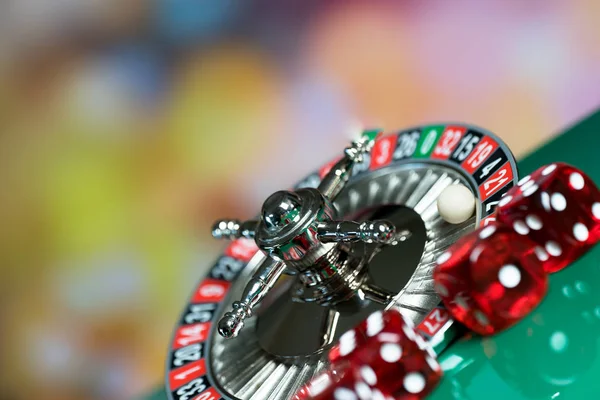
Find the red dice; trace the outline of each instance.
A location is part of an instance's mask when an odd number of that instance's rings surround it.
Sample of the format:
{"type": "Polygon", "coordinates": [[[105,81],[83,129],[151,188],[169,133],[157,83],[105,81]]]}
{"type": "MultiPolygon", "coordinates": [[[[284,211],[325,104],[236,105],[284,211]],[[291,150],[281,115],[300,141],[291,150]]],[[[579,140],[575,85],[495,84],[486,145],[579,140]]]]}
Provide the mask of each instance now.
{"type": "MultiPolygon", "coordinates": [[[[352,369],[345,365],[343,371],[338,364],[321,373],[314,378],[300,389],[296,393],[292,398],[294,400],[396,400],[396,398],[376,388],[372,388],[361,379],[356,379],[352,373],[352,369]]],[[[345,363],[350,363],[346,359],[345,363]]]]}
{"type": "Polygon", "coordinates": [[[563,163],[556,163],[540,168],[530,175],[524,178],[500,200],[496,212],[498,221],[512,227],[518,234],[526,236],[545,249],[548,257],[545,267],[548,273],[557,272],[578,258],[600,239],[600,192],[591,179],[578,169],[563,163]]]}
{"type": "Polygon", "coordinates": [[[377,390],[385,394],[389,393],[396,399],[414,400],[424,398],[438,383],[442,375],[441,369],[428,345],[414,329],[411,324],[404,320],[401,314],[395,310],[390,310],[385,313],[376,313],[367,318],[367,332],[371,327],[371,338],[364,346],[357,350],[353,358],[353,371],[355,379],[362,381],[372,390],[377,390]]]}
{"type": "Polygon", "coordinates": [[[548,280],[544,267],[547,254],[535,243],[526,236],[522,236],[509,227],[497,222],[493,222],[459,239],[446,253],[439,257],[433,275],[436,290],[453,318],[481,335],[490,335],[501,331],[511,326],[525,316],[539,304],[547,292],[548,280]]]}
{"type": "Polygon", "coordinates": [[[355,328],[342,335],[339,345],[335,347],[329,357],[334,360],[329,369],[303,387],[296,395],[295,400],[358,399],[395,400],[393,399],[415,400],[424,398],[438,383],[442,375],[441,369],[430,347],[414,329],[411,323],[403,318],[399,311],[393,309],[383,312],[375,312],[355,328]]]}
{"type": "Polygon", "coordinates": [[[391,310],[384,313],[376,312],[371,315],[355,327],[347,331],[340,337],[339,341],[330,351],[328,355],[329,360],[333,363],[343,359],[351,359],[357,350],[369,341],[370,338],[382,332],[399,332],[407,322],[403,318],[399,312],[391,310]]]}
{"type": "Polygon", "coordinates": [[[366,330],[364,328],[365,320],[362,323],[344,333],[340,338],[337,344],[332,347],[328,354],[329,361],[332,363],[351,358],[357,348],[367,342],[366,330]]]}
{"type": "Polygon", "coordinates": [[[351,365],[349,360],[344,360],[330,366],[327,370],[323,371],[306,384],[300,388],[292,398],[294,400],[329,400],[338,398],[343,399],[345,394],[347,398],[353,398],[352,396],[356,391],[356,384],[351,369],[351,365]]]}

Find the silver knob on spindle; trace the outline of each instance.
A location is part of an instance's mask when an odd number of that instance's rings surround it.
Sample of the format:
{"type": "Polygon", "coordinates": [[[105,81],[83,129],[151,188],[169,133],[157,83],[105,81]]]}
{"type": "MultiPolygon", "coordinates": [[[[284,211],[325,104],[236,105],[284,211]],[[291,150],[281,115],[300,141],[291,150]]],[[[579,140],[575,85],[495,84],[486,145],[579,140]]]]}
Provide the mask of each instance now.
{"type": "Polygon", "coordinates": [[[262,220],[267,228],[272,231],[280,230],[283,227],[296,222],[299,220],[300,216],[302,200],[296,193],[288,191],[279,191],[274,193],[264,202],[262,210],[262,220]]]}
{"type": "Polygon", "coordinates": [[[243,321],[247,316],[245,307],[239,302],[237,301],[232,304],[232,311],[226,312],[223,317],[219,320],[218,327],[218,331],[221,336],[228,339],[231,338],[236,337],[244,325],[243,321]]]}

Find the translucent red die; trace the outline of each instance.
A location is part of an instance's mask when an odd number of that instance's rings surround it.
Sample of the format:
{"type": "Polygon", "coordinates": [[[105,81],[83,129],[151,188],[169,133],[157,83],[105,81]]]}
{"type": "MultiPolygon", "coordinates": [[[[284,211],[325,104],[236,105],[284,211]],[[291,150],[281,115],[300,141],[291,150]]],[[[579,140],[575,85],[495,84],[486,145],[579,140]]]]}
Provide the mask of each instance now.
{"type": "Polygon", "coordinates": [[[329,361],[334,363],[343,359],[348,359],[352,358],[355,352],[369,341],[369,339],[382,332],[390,332],[392,333],[401,331],[403,327],[407,323],[399,312],[395,310],[389,310],[385,312],[376,312],[372,314],[358,325],[344,333],[340,338],[337,344],[332,347],[328,354],[329,361]]]}
{"type": "Polygon", "coordinates": [[[517,233],[511,228],[496,221],[462,237],[446,252],[439,257],[433,275],[436,290],[453,318],[481,335],[491,335],[510,327],[530,312],[541,302],[547,291],[548,279],[544,267],[547,256],[543,249],[527,237],[517,233]]]}
{"type": "MultiPolygon", "coordinates": [[[[294,400],[329,400],[338,398],[343,399],[344,397],[349,398],[355,397],[356,389],[356,383],[351,368],[351,364],[349,360],[343,360],[333,364],[327,369],[320,373],[298,390],[292,398],[294,400]]],[[[359,384],[359,391],[361,387],[359,384]]]]}
{"type": "Polygon", "coordinates": [[[441,370],[430,347],[414,329],[411,322],[404,319],[401,313],[396,310],[392,309],[385,312],[377,312],[371,315],[361,326],[369,338],[366,344],[356,350],[352,358],[353,372],[356,379],[366,383],[371,390],[378,390],[382,393],[390,394],[395,399],[413,400],[424,398],[438,383],[442,375],[441,370]]]}
{"type": "Polygon", "coordinates": [[[356,363],[349,358],[344,358],[330,365],[329,368],[319,374],[299,389],[292,398],[294,400],[332,400],[363,399],[386,400],[395,400],[394,397],[378,388],[369,386],[360,376],[356,371],[356,363]]]}
{"type": "Polygon", "coordinates": [[[525,177],[500,200],[496,210],[497,220],[512,227],[518,234],[526,236],[545,249],[548,259],[545,265],[547,273],[559,271],[580,257],[600,239],[600,192],[592,180],[579,169],[563,163],[555,163],[540,168],[530,175],[525,177]]]}
{"type": "Polygon", "coordinates": [[[367,342],[367,338],[365,326],[365,320],[361,324],[345,332],[340,338],[338,342],[331,349],[328,354],[329,362],[334,363],[342,360],[351,358],[354,352],[361,346],[367,342]]]}

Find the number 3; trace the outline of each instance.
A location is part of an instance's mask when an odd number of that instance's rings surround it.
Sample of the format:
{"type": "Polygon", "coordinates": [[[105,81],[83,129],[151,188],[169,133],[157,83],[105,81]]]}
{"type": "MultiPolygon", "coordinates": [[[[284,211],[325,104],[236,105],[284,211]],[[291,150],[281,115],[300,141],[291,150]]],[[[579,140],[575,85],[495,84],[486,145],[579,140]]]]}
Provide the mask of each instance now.
{"type": "Polygon", "coordinates": [[[391,151],[391,146],[389,140],[382,140],[380,146],[380,152],[377,156],[375,160],[376,164],[382,164],[388,159],[390,151],[391,151]]]}

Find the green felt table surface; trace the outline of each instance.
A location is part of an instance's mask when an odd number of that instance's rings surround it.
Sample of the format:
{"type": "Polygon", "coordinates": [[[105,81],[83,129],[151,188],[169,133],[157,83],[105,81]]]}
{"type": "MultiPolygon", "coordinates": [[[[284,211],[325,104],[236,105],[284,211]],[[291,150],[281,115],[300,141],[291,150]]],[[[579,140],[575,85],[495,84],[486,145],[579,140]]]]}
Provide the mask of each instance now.
{"type": "MultiPolygon", "coordinates": [[[[551,276],[549,292],[541,305],[517,325],[502,333],[488,338],[466,337],[451,345],[439,358],[445,373],[442,382],[428,398],[438,400],[514,399],[531,400],[546,399],[559,400],[600,399],[600,257],[600,246],[597,246],[566,269],[551,276]]],[[[542,165],[557,161],[569,163],[583,170],[600,185],[600,112],[596,112],[568,129],[562,134],[525,157],[519,163],[519,174],[524,177],[542,165]]],[[[163,387],[142,400],[167,400],[163,387]]]]}

